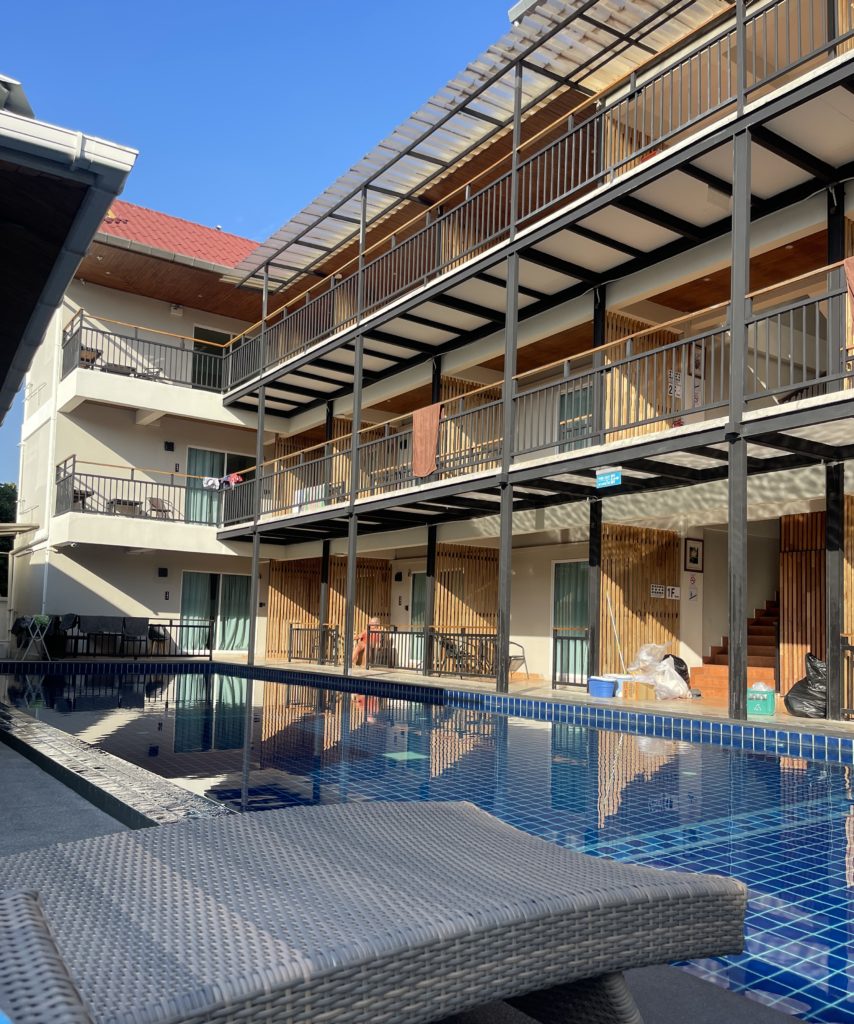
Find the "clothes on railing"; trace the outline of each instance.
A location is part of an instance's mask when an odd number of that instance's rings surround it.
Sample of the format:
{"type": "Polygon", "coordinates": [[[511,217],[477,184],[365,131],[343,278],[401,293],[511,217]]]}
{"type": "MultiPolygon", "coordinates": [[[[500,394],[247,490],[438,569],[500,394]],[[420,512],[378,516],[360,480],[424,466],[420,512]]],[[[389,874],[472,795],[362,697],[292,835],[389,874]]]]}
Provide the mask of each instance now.
{"type": "Polygon", "coordinates": [[[202,481],[202,486],[204,489],[218,491],[230,490],[237,484],[243,482],[243,477],[239,474],[235,472],[221,477],[204,477],[202,481]]]}
{"type": "Polygon", "coordinates": [[[429,476],[436,472],[439,426],[442,404],[437,403],[414,411],[412,415],[412,435],[413,439],[412,468],[413,475],[417,478],[421,478],[429,476]]]}

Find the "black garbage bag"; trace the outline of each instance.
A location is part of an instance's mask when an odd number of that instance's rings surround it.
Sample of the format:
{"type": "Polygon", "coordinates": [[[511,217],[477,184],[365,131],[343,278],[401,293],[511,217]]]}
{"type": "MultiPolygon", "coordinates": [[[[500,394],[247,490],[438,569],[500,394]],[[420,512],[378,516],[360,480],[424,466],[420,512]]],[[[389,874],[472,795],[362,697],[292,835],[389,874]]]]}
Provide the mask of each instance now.
{"type": "Polygon", "coordinates": [[[679,657],[674,655],[672,658],[674,668],[678,675],[690,686],[690,678],[689,667],[685,661],[679,657]]]}
{"type": "Polygon", "coordinates": [[[806,676],[793,685],[784,698],[785,705],[790,714],[796,717],[817,718],[825,718],[827,706],[827,665],[810,652],[805,656],[806,668],[806,676]]]}

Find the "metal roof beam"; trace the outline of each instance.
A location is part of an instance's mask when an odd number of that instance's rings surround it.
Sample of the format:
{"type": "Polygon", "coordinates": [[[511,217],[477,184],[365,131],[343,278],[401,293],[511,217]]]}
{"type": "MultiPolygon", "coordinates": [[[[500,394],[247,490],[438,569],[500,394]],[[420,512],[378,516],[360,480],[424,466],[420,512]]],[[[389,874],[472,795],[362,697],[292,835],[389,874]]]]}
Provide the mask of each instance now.
{"type": "Polygon", "coordinates": [[[759,125],[752,128],[750,133],[753,141],[768,151],[780,157],[804,171],[825,184],[832,184],[839,178],[837,169],[788,140],[778,135],[763,125],[759,125]]]}
{"type": "Polygon", "coordinates": [[[682,173],[730,198],[733,196],[733,185],[716,175],[690,163],[687,163],[678,168],[682,173]]]}
{"type": "MultiPolygon", "coordinates": [[[[609,237],[599,232],[579,224],[564,229],[570,232],[635,258],[646,256],[645,252],[627,243],[609,237]]],[[[524,254],[520,254],[521,258],[525,259],[524,254]]]]}
{"type": "MultiPolygon", "coordinates": [[[[483,271],[473,276],[477,279],[486,283],[493,284],[506,289],[506,281],[496,275],[483,271]]],[[[520,284],[517,287],[520,295],[524,295],[539,300],[547,299],[547,294],[520,284]]]]}
{"type": "Polygon", "coordinates": [[[496,323],[503,323],[505,319],[505,313],[473,302],[448,295],[437,295],[429,300],[434,304],[471,315],[476,317],[496,323]]]}
{"type": "Polygon", "coordinates": [[[563,259],[533,248],[529,248],[520,253],[521,258],[544,268],[553,270],[579,280],[588,285],[596,285],[600,279],[600,275],[596,274],[588,269],[563,259]]]}
{"type": "MultiPolygon", "coordinates": [[[[431,206],[432,204],[429,200],[409,194],[402,193],[374,184],[368,184],[365,187],[373,191],[401,201],[410,201],[423,206],[431,206]]],[[[326,250],[327,255],[331,255],[333,250],[326,250]]]]}
{"type": "Polygon", "coordinates": [[[683,219],[663,211],[633,196],[626,196],[613,203],[616,207],[694,242],[702,242],[704,238],[701,228],[683,219]]]}
{"type": "Polygon", "coordinates": [[[776,432],[751,436],[750,441],[773,449],[807,456],[818,462],[830,462],[843,461],[849,457],[848,453],[852,446],[836,446],[793,435],[776,432]]]}
{"type": "Polygon", "coordinates": [[[397,318],[408,322],[454,334],[459,334],[459,329],[451,325],[419,315],[411,313],[403,313],[397,318]]]}

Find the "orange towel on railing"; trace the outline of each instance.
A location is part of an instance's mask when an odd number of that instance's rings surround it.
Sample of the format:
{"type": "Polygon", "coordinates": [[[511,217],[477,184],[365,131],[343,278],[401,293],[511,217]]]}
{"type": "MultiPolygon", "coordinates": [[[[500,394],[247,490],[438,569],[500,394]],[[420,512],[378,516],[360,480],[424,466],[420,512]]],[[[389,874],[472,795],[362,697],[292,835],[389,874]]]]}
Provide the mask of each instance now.
{"type": "Polygon", "coordinates": [[[429,476],[435,472],[437,467],[437,451],[439,424],[442,406],[440,402],[412,412],[412,435],[413,439],[412,466],[413,475],[417,478],[429,476]]]}
{"type": "Polygon", "coordinates": [[[848,292],[849,308],[852,325],[852,330],[854,330],[854,257],[849,257],[844,260],[844,267],[848,292]]]}

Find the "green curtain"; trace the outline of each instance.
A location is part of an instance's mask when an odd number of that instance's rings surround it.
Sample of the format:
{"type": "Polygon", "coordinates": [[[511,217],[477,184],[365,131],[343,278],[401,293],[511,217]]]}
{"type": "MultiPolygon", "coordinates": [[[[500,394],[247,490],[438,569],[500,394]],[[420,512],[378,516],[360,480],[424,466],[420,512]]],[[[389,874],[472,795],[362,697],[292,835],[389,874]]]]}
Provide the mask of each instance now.
{"type": "Polygon", "coordinates": [[[554,585],[553,625],[558,632],[555,653],[557,679],[563,681],[579,679],[587,675],[587,646],[578,633],[569,631],[586,629],[588,625],[588,565],[583,562],[569,562],[555,564],[554,585]]]}
{"type": "Polygon", "coordinates": [[[247,650],[249,637],[250,589],[250,576],[224,575],[221,578],[221,588],[217,648],[221,650],[247,650]]]}
{"type": "Polygon", "coordinates": [[[426,572],[418,572],[412,574],[412,586],[410,619],[413,629],[422,628],[422,636],[413,636],[409,649],[410,664],[404,667],[419,669],[423,663],[424,649],[423,629],[426,617],[426,583],[427,577],[426,572]]]}
{"type": "MultiPolygon", "coordinates": [[[[209,573],[184,572],[181,593],[181,619],[183,624],[186,620],[209,619],[216,615],[216,577],[209,573]]],[[[207,648],[209,641],[207,626],[183,626],[181,633],[181,644],[187,652],[200,651],[207,648]]]]}
{"type": "Polygon", "coordinates": [[[190,522],[216,525],[218,520],[220,492],[203,488],[201,477],[220,477],[224,476],[225,460],[225,453],[189,448],[187,470],[188,476],[185,509],[185,521],[190,522]]]}
{"type": "Polygon", "coordinates": [[[211,699],[211,679],[199,674],[177,676],[175,682],[175,733],[174,746],[175,752],[194,752],[210,750],[212,746],[213,705],[211,699]]]}
{"type": "Polygon", "coordinates": [[[216,685],[216,707],[214,737],[214,747],[219,750],[239,749],[243,747],[246,706],[246,680],[232,676],[219,676],[216,685]]]}

